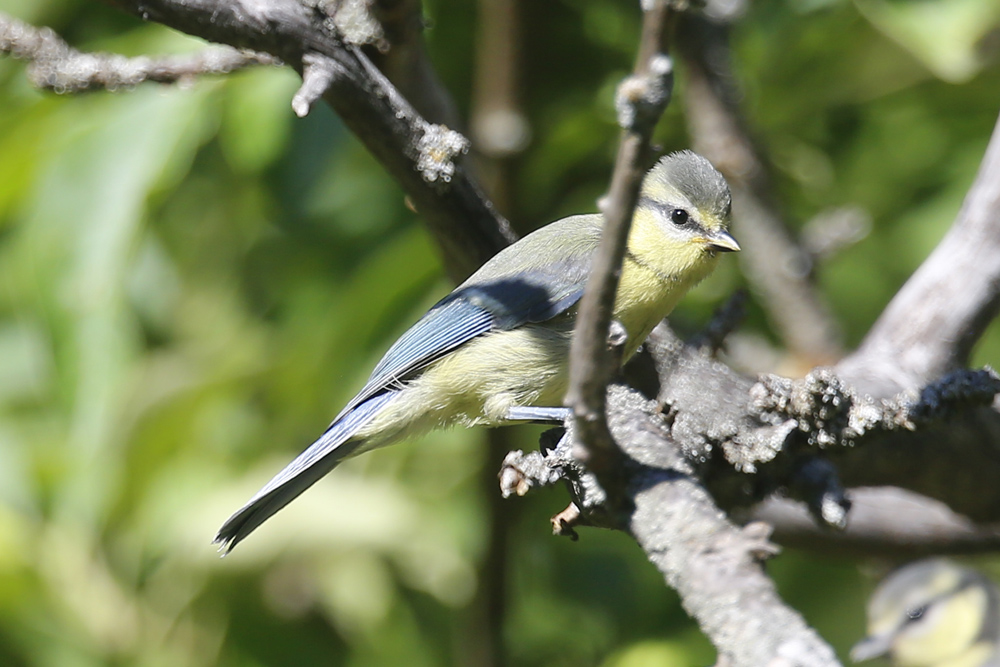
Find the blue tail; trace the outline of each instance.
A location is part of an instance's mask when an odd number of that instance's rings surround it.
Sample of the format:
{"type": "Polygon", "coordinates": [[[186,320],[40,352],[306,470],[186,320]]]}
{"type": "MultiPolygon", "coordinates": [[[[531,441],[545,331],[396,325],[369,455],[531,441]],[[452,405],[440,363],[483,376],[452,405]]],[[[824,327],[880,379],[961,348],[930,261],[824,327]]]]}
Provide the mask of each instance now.
{"type": "Polygon", "coordinates": [[[265,521],[298,496],[355,451],[364,441],[350,439],[353,434],[386,406],[399,392],[388,391],[372,397],[355,407],[336,421],[311,445],[272,479],[243,507],[231,516],[220,529],[213,542],[221,545],[220,549],[228,553],[241,541],[265,521]]]}

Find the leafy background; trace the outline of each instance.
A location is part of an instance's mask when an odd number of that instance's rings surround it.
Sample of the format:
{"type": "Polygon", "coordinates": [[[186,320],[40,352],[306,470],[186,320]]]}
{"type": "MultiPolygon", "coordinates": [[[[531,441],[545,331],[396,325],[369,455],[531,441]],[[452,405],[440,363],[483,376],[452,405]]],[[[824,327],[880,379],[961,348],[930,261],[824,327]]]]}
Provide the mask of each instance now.
{"type": "MultiPolygon", "coordinates": [[[[321,430],[356,389],[393,338],[450,288],[433,246],[396,186],[324,106],[298,121],[288,105],[298,80],[286,69],[262,68],[188,85],[66,97],[35,92],[26,81],[22,63],[0,58],[0,664],[68,667],[106,665],[471,665],[477,640],[469,619],[487,536],[485,473],[497,469],[478,430],[441,432],[348,462],[222,561],[208,542],[221,522],[321,430]]],[[[853,345],[898,287],[943,235],[970,184],[1000,106],[999,3],[979,0],[761,0],[735,27],[736,66],[751,126],[770,154],[780,203],[796,227],[831,206],[860,205],[873,216],[872,234],[821,267],[820,280],[853,345]]],[[[565,504],[564,492],[554,489],[514,503],[507,558],[509,609],[503,630],[512,665],[711,665],[713,651],[627,536],[591,530],[577,544],[549,537],[547,517],[565,504]]],[[[574,212],[591,211],[607,180],[617,137],[612,110],[613,88],[632,63],[639,20],[637,4],[605,0],[524,3],[525,102],[534,138],[516,163],[512,217],[523,230],[574,212]]],[[[863,634],[862,607],[876,566],[788,550],[769,566],[785,596],[842,654],[863,634]]],[[[197,41],[84,0],[0,0],[0,10],[59,31],[75,48],[139,55],[197,50],[197,41]]],[[[431,57],[465,113],[469,111],[476,12],[469,0],[427,0],[431,57]]],[[[678,308],[674,325],[690,332],[743,280],[731,261],[678,308]]],[[[687,146],[681,104],[673,104],[661,124],[659,139],[668,150],[687,146]]],[[[977,364],[998,361],[1000,333],[994,326],[975,354],[977,364]]],[[[754,309],[747,331],[775,341],[762,310],[754,309]]],[[[514,445],[532,448],[538,429],[514,429],[514,445]]]]}

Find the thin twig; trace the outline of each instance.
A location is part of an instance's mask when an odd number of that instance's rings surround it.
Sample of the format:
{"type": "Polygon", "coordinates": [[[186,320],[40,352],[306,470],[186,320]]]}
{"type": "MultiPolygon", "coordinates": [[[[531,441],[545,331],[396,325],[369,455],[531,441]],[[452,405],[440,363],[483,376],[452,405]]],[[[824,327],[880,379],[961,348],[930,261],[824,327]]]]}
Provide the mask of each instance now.
{"type": "Polygon", "coordinates": [[[230,47],[214,47],[194,54],[154,57],[142,56],[133,58],[107,53],[84,53],[72,48],[51,29],[35,27],[0,12],[0,52],[28,62],[28,76],[33,86],[58,93],[75,93],[101,89],[113,91],[127,90],[145,82],[168,84],[189,81],[200,76],[226,74],[249,66],[281,64],[279,60],[266,54],[238,50],[230,47]]]}
{"type": "Polygon", "coordinates": [[[591,467],[601,477],[612,474],[618,450],[608,431],[605,414],[605,394],[607,385],[617,370],[607,340],[620,271],[632,218],[643,178],[653,159],[653,153],[649,140],[660,116],[669,102],[673,79],[672,62],[668,54],[668,36],[676,12],[667,0],[648,3],[644,12],[642,36],[634,73],[620,84],[616,101],[620,123],[625,131],[621,141],[608,194],[600,203],[605,222],[603,234],[580,307],[570,353],[570,376],[566,404],[572,408],[580,438],[587,448],[591,467]]]}

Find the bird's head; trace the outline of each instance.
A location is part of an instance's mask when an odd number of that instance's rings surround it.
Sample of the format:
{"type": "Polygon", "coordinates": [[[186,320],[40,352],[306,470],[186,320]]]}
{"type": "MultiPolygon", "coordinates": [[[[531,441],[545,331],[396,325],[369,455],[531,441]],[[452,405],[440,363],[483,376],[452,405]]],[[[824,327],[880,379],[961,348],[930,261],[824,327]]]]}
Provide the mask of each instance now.
{"type": "Polygon", "coordinates": [[[888,654],[900,667],[933,667],[941,665],[983,665],[996,650],[998,601],[997,591],[990,581],[977,572],[944,559],[932,559],[918,562],[899,569],[878,586],[868,604],[868,636],[852,648],[851,656],[855,663],[888,654]]]}
{"type": "Polygon", "coordinates": [[[652,168],[644,179],[629,241],[629,251],[661,272],[676,279],[683,279],[690,273],[708,272],[714,266],[718,252],[740,251],[739,243],[727,232],[731,217],[731,195],[726,181],[708,160],[690,151],[681,151],[665,156],[652,168]]]}

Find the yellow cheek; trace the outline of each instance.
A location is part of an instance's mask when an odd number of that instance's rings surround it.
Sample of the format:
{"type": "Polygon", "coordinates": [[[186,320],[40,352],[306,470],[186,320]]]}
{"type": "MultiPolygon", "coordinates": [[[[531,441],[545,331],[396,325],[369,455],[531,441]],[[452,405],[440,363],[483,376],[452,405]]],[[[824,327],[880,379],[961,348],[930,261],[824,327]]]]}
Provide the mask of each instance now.
{"type": "Polygon", "coordinates": [[[904,667],[978,667],[991,649],[988,645],[973,643],[979,634],[987,603],[985,592],[976,588],[970,588],[928,608],[927,617],[903,630],[894,644],[892,655],[897,664],[904,667]]]}
{"type": "Polygon", "coordinates": [[[629,249],[633,259],[625,258],[615,309],[615,318],[622,322],[629,334],[626,350],[626,357],[630,356],[645,339],[656,324],[669,314],[688,290],[707,276],[719,261],[718,256],[705,251],[703,244],[691,242],[682,244],[673,242],[666,238],[653,222],[637,219],[629,240],[629,249]]]}
{"type": "Polygon", "coordinates": [[[634,224],[630,232],[628,244],[630,251],[642,259],[661,274],[680,278],[701,271],[705,262],[709,261],[714,264],[715,256],[707,252],[705,244],[690,238],[681,238],[667,234],[654,217],[646,211],[640,211],[634,219],[634,224]]]}

